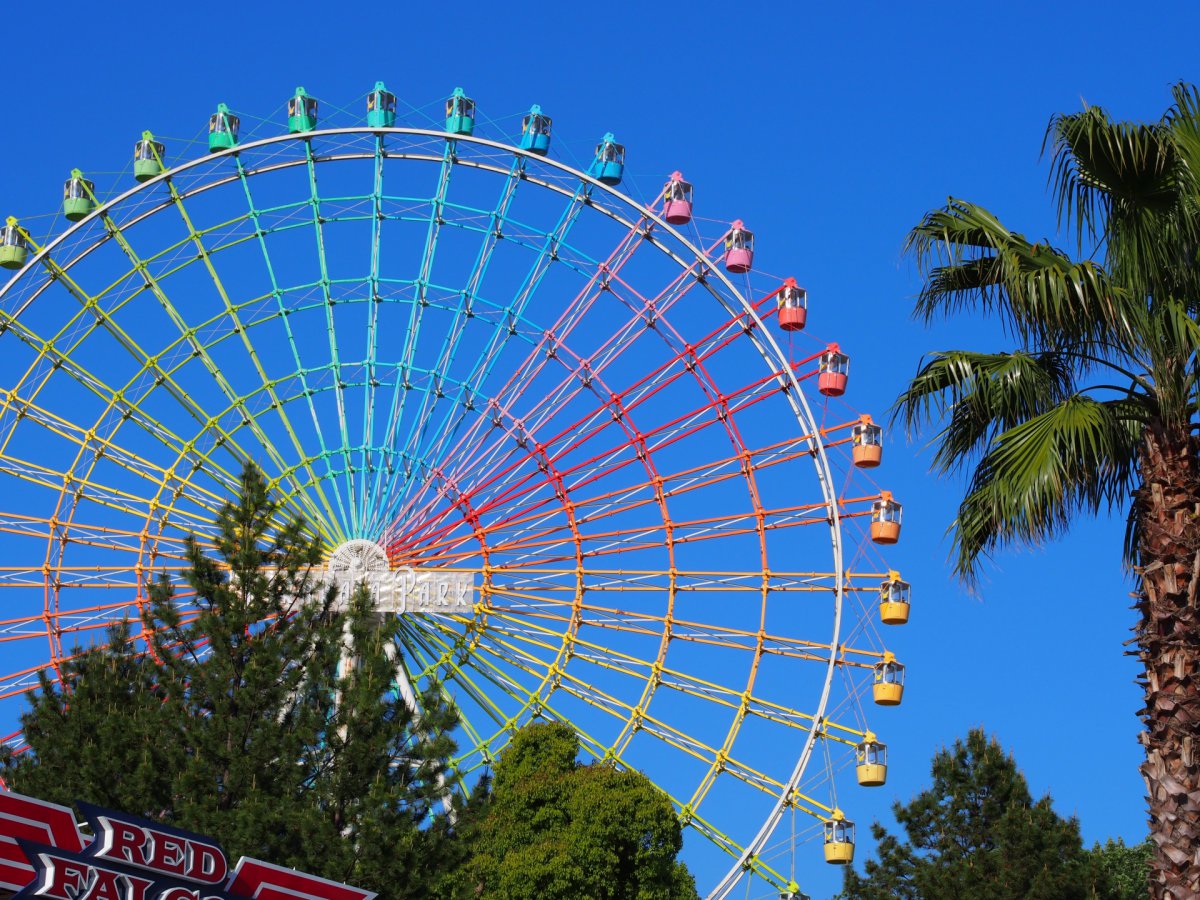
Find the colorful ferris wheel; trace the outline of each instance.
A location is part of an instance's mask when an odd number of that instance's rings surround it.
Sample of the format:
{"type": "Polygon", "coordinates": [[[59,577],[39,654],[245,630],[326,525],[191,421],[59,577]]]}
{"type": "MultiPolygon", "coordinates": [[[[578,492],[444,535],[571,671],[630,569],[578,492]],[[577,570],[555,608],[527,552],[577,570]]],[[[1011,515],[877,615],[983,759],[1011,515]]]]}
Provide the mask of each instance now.
{"type": "Polygon", "coordinates": [[[144,133],[125,172],[105,189],[75,170],[65,184],[62,212],[71,225],[40,235],[11,218],[0,232],[0,265],[16,271],[0,292],[0,636],[0,712],[15,730],[22,695],[118,619],[136,617],[151,576],[180,571],[186,534],[207,535],[245,460],[257,461],[289,506],[325,538],[332,572],[373,573],[401,621],[397,687],[410,697],[430,679],[442,681],[464,716],[455,767],[464,787],[487,768],[518,727],[538,717],[570,722],[589,755],[646,772],[674,801],[687,833],[685,855],[713,898],[735,889],[798,896],[808,861],[849,862],[854,851],[853,790],[885,781],[886,747],[869,728],[863,708],[900,704],[904,671],[880,636],[909,617],[909,587],[877,554],[899,537],[901,505],[868,478],[881,459],[881,428],[844,405],[849,357],[808,335],[806,290],[754,269],[755,237],[743,223],[699,219],[691,185],[677,171],[644,204],[622,192],[626,148],[606,133],[588,164],[574,167],[550,157],[552,120],[537,105],[521,118],[515,147],[456,89],[435,122],[397,116],[397,98],[380,83],[365,98],[365,118],[318,123],[318,101],[300,88],[287,104],[287,133],[264,122],[251,134],[223,103],[209,121],[206,153],[144,133]]]}

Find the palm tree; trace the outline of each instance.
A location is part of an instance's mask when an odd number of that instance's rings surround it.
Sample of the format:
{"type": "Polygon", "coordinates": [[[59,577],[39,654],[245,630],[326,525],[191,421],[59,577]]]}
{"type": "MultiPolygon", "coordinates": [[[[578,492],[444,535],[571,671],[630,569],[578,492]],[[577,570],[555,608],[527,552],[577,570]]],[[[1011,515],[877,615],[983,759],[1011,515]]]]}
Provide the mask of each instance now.
{"type": "Polygon", "coordinates": [[[1128,514],[1125,553],[1137,586],[1137,653],[1144,666],[1144,764],[1152,841],[1151,897],[1200,898],[1200,441],[1197,437],[1200,385],[1200,94],[1193,86],[1177,85],[1169,111],[1155,124],[1116,122],[1097,106],[1052,119],[1042,149],[1051,153],[1059,222],[1077,243],[1076,257],[1010,230],[984,208],[952,197],[944,208],[929,212],[908,237],[907,246],[925,279],[915,306],[920,319],[963,313],[995,317],[1016,345],[1012,352],[984,353],[950,350],[927,355],[893,411],[911,435],[929,424],[937,428],[932,468],[937,474],[971,473],[952,531],[954,571],[969,586],[977,583],[983,560],[1000,547],[1038,544],[1065,531],[1078,515],[1122,508],[1128,514]]]}

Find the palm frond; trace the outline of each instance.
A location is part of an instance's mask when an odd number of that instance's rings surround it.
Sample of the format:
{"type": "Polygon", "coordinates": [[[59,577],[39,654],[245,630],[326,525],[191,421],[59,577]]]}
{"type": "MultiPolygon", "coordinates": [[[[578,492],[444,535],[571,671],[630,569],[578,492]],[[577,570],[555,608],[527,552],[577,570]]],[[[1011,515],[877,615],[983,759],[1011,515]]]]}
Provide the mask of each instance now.
{"type": "Polygon", "coordinates": [[[956,573],[970,584],[977,579],[980,560],[996,548],[1013,544],[1038,545],[1064,532],[1078,511],[1091,513],[1125,504],[1138,477],[1138,449],[1143,428],[1143,408],[1136,398],[1100,401],[1077,393],[1029,420],[998,435],[978,465],[952,528],[956,573]]]}
{"type": "Polygon", "coordinates": [[[1114,286],[1104,268],[1092,260],[1077,262],[1047,243],[1031,243],[1022,235],[1008,230],[988,209],[950,197],[945,208],[929,212],[909,234],[905,246],[927,279],[916,301],[915,315],[928,321],[939,316],[968,311],[997,315],[1006,329],[1028,343],[1051,346],[1066,340],[1090,343],[1125,339],[1128,332],[1126,321],[1126,296],[1114,286]]]}
{"type": "MultiPolygon", "coordinates": [[[[1196,140],[1198,106],[1194,89],[1179,85],[1174,92],[1176,103],[1162,120],[1154,123],[1114,122],[1101,107],[1087,107],[1082,112],[1056,116],[1050,121],[1043,148],[1052,147],[1051,188],[1056,199],[1060,225],[1072,229],[1082,250],[1085,240],[1103,244],[1109,271],[1136,294],[1155,297],[1178,291],[1178,278],[1192,273],[1180,267],[1182,246],[1194,246],[1200,229],[1192,204],[1200,170],[1189,167],[1182,151],[1186,144],[1195,158],[1200,148],[1196,140]]],[[[1186,282],[1195,288],[1194,276],[1186,282]]]]}
{"type": "Polygon", "coordinates": [[[943,474],[958,470],[981,452],[998,434],[1043,413],[1073,394],[1075,382],[1072,360],[1056,352],[1031,353],[1025,352],[991,354],[965,351],[943,351],[923,359],[914,378],[892,407],[892,420],[901,422],[910,436],[928,423],[946,421],[934,440],[937,448],[931,468],[943,474]]]}

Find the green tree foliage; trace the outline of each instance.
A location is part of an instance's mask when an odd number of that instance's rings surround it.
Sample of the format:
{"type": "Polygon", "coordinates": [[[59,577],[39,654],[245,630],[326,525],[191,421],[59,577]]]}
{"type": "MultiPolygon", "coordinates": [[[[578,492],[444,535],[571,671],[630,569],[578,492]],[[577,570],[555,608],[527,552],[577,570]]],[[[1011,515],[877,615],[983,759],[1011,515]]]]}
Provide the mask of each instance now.
{"type": "Polygon", "coordinates": [[[1126,846],[1123,840],[1110,838],[1102,845],[1097,842],[1089,852],[1095,866],[1107,884],[1111,900],[1145,900],[1148,890],[1149,864],[1153,854],[1153,843],[1148,840],[1133,846],[1126,846]]]}
{"type": "Polygon", "coordinates": [[[906,834],[903,841],[875,822],[871,830],[878,843],[878,859],[867,860],[864,877],[847,868],[842,896],[848,900],[961,900],[966,897],[993,900],[1079,900],[1110,897],[1102,876],[1097,873],[1090,855],[1083,850],[1077,820],[1058,817],[1048,796],[1034,802],[1015,761],[979,728],[951,748],[938,751],[931,766],[933,784],[907,804],[895,803],[893,813],[906,834]]]}
{"type": "Polygon", "coordinates": [[[213,552],[192,538],[187,543],[186,589],[160,577],[143,617],[149,645],[131,640],[128,625],[115,629],[107,647],[86,651],[64,666],[61,688],[45,678],[22,722],[30,753],[3,759],[3,774],[12,789],[65,804],[85,800],[217,837],[231,856],[247,855],[377,891],[385,898],[425,897],[445,856],[446,825],[436,820],[457,717],[434,684],[422,695],[416,712],[392,691],[395,665],[384,650],[398,627],[394,619],[378,624],[364,586],[353,593],[347,613],[334,609],[334,591],[319,590],[308,568],[322,560],[321,546],[299,520],[286,520],[257,467],[246,466],[237,498],[220,509],[213,552]],[[340,677],[343,656],[354,661],[340,677]]]}
{"type": "Polygon", "coordinates": [[[476,793],[475,806],[462,817],[460,833],[469,856],[445,893],[447,897],[499,900],[696,900],[695,883],[685,866],[675,859],[682,845],[681,829],[669,800],[641,773],[620,771],[602,762],[583,766],[576,761],[580,748],[575,732],[561,723],[537,723],[520,730],[496,763],[493,784],[476,793]]]}
{"type": "Polygon", "coordinates": [[[1195,526],[1200,499],[1200,92],[1188,85],[1176,85],[1171,106],[1160,120],[1146,123],[1114,121],[1098,106],[1053,118],[1045,140],[1053,159],[1053,188],[1062,227],[1073,234],[1078,259],[1044,241],[1031,241],[982,206],[958,198],[926,214],[907,241],[924,278],[916,313],[927,320],[956,315],[993,318],[1016,345],[1006,352],[944,350],[927,356],[897,403],[897,417],[911,430],[937,428],[933,468],[940,476],[969,473],[967,488],[952,527],[955,569],[968,583],[977,580],[983,559],[999,548],[1042,543],[1066,531],[1079,516],[1110,510],[1128,515],[1126,555],[1137,581],[1137,651],[1144,668],[1146,758],[1141,767],[1149,797],[1153,897],[1181,899],[1200,897],[1200,755],[1195,748],[1196,723],[1200,720],[1200,546],[1195,526]]]}

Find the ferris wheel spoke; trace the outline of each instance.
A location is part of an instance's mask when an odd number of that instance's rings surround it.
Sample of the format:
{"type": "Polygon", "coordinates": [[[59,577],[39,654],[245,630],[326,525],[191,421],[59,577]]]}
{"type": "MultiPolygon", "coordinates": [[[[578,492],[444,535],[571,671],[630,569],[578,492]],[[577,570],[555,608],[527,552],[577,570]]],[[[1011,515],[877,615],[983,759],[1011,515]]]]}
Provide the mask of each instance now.
{"type": "MultiPolygon", "coordinates": [[[[637,716],[640,730],[654,737],[667,746],[693,756],[707,764],[716,764],[718,751],[691,738],[685,733],[645,715],[636,716],[637,710],[565,673],[555,673],[557,687],[566,693],[613,718],[624,721],[637,716]]],[[[515,666],[534,678],[543,678],[539,659],[503,642],[497,644],[484,635],[476,648],[507,667],[515,666]]],[[[697,814],[700,804],[698,800],[686,804],[672,797],[672,802],[681,813],[686,824],[696,827],[712,839],[717,840],[733,855],[741,855],[743,848],[697,814]]],[[[723,771],[772,797],[777,796],[784,786],[754,769],[726,756],[721,763],[723,771]]],[[[630,769],[618,750],[589,735],[587,726],[571,717],[572,725],[580,732],[585,746],[599,758],[610,759],[630,769]]],[[[544,696],[529,691],[527,695],[538,713],[561,719],[565,719],[544,696]]],[[[756,861],[753,865],[766,877],[773,877],[782,884],[785,880],[767,866],[756,861]]],[[[795,801],[797,808],[804,808],[798,795],[795,801]]],[[[445,628],[441,623],[434,623],[435,628],[445,628]]],[[[482,663],[482,658],[476,655],[476,663],[482,663]]],[[[504,679],[506,689],[511,683],[504,679]]],[[[506,734],[503,729],[496,737],[506,734]]],[[[488,746],[500,750],[489,742],[488,746]]]]}
{"type": "MultiPolygon", "coordinates": [[[[93,466],[79,476],[85,481],[89,479],[95,463],[102,459],[121,468],[148,485],[159,485],[170,478],[169,470],[150,461],[116,443],[112,437],[102,436],[95,427],[87,430],[12,392],[0,390],[0,398],[9,408],[18,410],[22,421],[39,427],[44,433],[44,440],[75,448],[77,456],[67,472],[75,472],[85,454],[93,459],[93,466]]],[[[223,501],[214,491],[183,482],[173,500],[183,497],[196,506],[214,513],[223,501]]],[[[0,444],[0,459],[12,465],[14,471],[40,472],[44,475],[51,472],[59,476],[60,486],[71,476],[43,467],[29,468],[27,464],[4,451],[13,435],[11,431],[0,444]]]]}
{"type": "MultiPolygon", "coordinates": [[[[184,440],[153,417],[144,413],[139,406],[143,398],[130,397],[141,382],[139,375],[123,389],[114,388],[73,360],[71,355],[91,331],[75,337],[66,350],[58,348],[54,339],[46,340],[7,313],[0,313],[3,324],[38,355],[15,388],[3,395],[6,409],[32,401],[44,390],[54,372],[61,370],[105,403],[114,428],[124,421],[133,420],[150,435],[174,452],[187,445],[184,440]],[[15,392],[27,381],[37,381],[27,401],[17,398],[15,392]]],[[[163,384],[172,397],[198,422],[207,427],[213,424],[165,369],[125,333],[73,279],[45,257],[55,276],[94,318],[96,324],[112,335],[142,365],[141,375],[151,376],[152,386],[163,384]]],[[[220,443],[227,443],[236,456],[240,450],[227,432],[215,426],[220,443]]],[[[234,477],[218,466],[215,473],[225,475],[231,483],[234,477]]]]}
{"type": "MultiPolygon", "coordinates": [[[[623,652],[580,636],[590,624],[585,618],[571,641],[572,656],[601,668],[644,681],[657,680],[664,688],[721,706],[742,716],[752,715],[795,729],[807,732],[815,727],[821,737],[853,747],[865,738],[864,731],[767,700],[753,693],[750,689],[740,690],[664,665],[661,660],[653,660],[623,652]]],[[[489,618],[512,623],[521,623],[520,617],[493,612],[489,618]]],[[[534,630],[544,633],[548,638],[562,635],[555,629],[534,625],[534,630]]],[[[750,653],[760,652],[758,647],[745,646],[744,650],[750,653]]],[[[521,632],[511,632],[502,627],[498,631],[518,637],[521,632]]],[[[644,710],[648,704],[642,703],[637,707],[644,710]]]]}
{"type": "Polygon", "coordinates": [[[182,527],[205,531],[212,523],[191,510],[167,504],[157,504],[153,501],[124,489],[108,485],[101,482],[77,476],[27,460],[19,459],[0,453],[0,473],[18,478],[33,485],[49,489],[55,493],[68,492],[101,506],[145,520],[149,519],[155,511],[161,516],[173,516],[182,527]]]}
{"type": "MultiPolygon", "coordinates": [[[[493,329],[484,350],[461,381],[462,386],[437,432],[438,437],[431,447],[420,451],[412,442],[421,434],[414,425],[406,443],[406,451],[427,459],[434,468],[446,453],[437,451],[453,437],[462,421],[466,397],[474,396],[490,378],[494,366],[526,313],[526,309],[559,251],[590,195],[590,187],[582,184],[575,192],[553,229],[545,237],[514,299],[503,310],[504,323],[499,328],[493,329]]],[[[391,497],[402,498],[410,485],[406,478],[395,486],[382,508],[389,509],[396,501],[391,497]]],[[[473,426],[461,440],[467,439],[477,430],[473,426]]],[[[424,422],[427,416],[420,416],[416,421],[424,422]]]]}
{"type": "MultiPolygon", "coordinates": [[[[479,248],[464,287],[459,293],[454,317],[432,369],[444,378],[454,361],[456,350],[470,320],[476,316],[475,304],[494,252],[503,232],[509,208],[525,172],[525,159],[517,156],[513,161],[499,199],[490,214],[488,226],[483,232],[479,248]]],[[[468,381],[459,381],[457,393],[440,427],[440,434],[452,433],[459,423],[463,414],[472,404],[469,398],[474,397],[468,381]]],[[[374,535],[384,528],[389,509],[387,500],[376,505],[375,517],[367,530],[374,535]]],[[[381,480],[385,467],[381,466],[376,476],[374,487],[374,496],[383,496],[386,492],[381,480]]],[[[424,414],[417,418],[422,431],[428,428],[433,416],[424,414]]],[[[427,451],[437,456],[437,442],[427,451]]],[[[432,396],[438,397],[440,386],[436,385],[432,396]]],[[[406,444],[412,444],[412,431],[406,444]]],[[[407,458],[405,450],[401,449],[401,455],[407,458]]],[[[426,403],[431,393],[426,392],[426,403]]]]}
{"type": "Polygon", "coordinates": [[[367,383],[364,390],[363,425],[363,457],[366,462],[365,471],[360,474],[361,495],[360,504],[366,511],[360,533],[372,535],[376,533],[374,520],[378,514],[376,498],[380,496],[381,479],[386,468],[382,455],[372,478],[373,456],[371,449],[374,440],[375,394],[378,381],[376,372],[379,332],[379,307],[381,300],[381,255],[382,229],[384,217],[383,200],[384,175],[383,135],[375,135],[373,165],[371,247],[369,279],[370,297],[367,328],[367,383]]]}
{"type": "MultiPolygon", "coordinates": [[[[461,652],[461,635],[455,627],[440,622],[420,624],[409,622],[404,625],[408,646],[420,646],[427,662],[421,677],[437,677],[457,684],[483,715],[494,723],[498,729],[481,739],[472,753],[480,753],[487,763],[493,751],[497,752],[515,730],[522,715],[535,708],[545,709],[539,697],[514,680],[513,675],[486,661],[479,661],[468,669],[465,665],[452,663],[452,659],[461,652]],[[510,699],[517,705],[508,712],[501,708],[494,693],[490,693],[480,682],[486,682],[493,690],[510,699]]],[[[478,735],[481,723],[473,723],[472,730],[478,735]]]]}
{"type": "MultiPolygon", "coordinates": [[[[570,231],[591,197],[591,186],[586,183],[579,183],[553,229],[546,234],[522,283],[515,293],[515,297],[504,309],[501,327],[493,329],[482,353],[474,363],[462,383],[456,403],[452,404],[449,412],[437,434],[434,445],[423,452],[422,456],[445,457],[444,453],[436,453],[436,449],[453,438],[462,419],[465,398],[479,392],[490,377],[494,367],[525,314],[539,287],[553,263],[561,260],[560,251],[567,243],[570,231]]],[[[477,423],[458,441],[469,440],[479,427],[477,423]]],[[[589,269],[594,265],[588,260],[589,269]]],[[[407,482],[402,487],[407,490],[407,482]]]]}
{"type": "MultiPolygon", "coordinates": [[[[833,593],[833,574],[797,573],[786,575],[760,573],[676,572],[674,587],[670,583],[670,572],[610,572],[598,581],[584,580],[580,589],[585,595],[615,592],[621,596],[632,595],[630,601],[640,608],[612,606],[593,602],[575,601],[565,594],[558,599],[543,585],[535,594],[520,584],[510,588],[495,579],[510,570],[492,572],[491,596],[501,614],[551,622],[573,627],[617,631],[657,638],[668,630],[673,641],[707,644],[728,649],[788,657],[826,664],[833,650],[829,644],[760,630],[739,629],[713,622],[688,620],[684,609],[676,613],[646,611],[655,607],[641,598],[647,593],[664,595],[656,608],[666,610],[666,595],[671,591],[686,608],[689,595],[742,593],[761,596],[765,582],[770,594],[803,593],[833,593]],[[648,583],[653,578],[659,585],[648,583]]],[[[881,652],[839,642],[836,648],[839,666],[868,669],[884,657],[881,652]]]]}
{"type": "Polygon", "coordinates": [[[357,517],[355,487],[351,474],[354,470],[346,410],[345,390],[341,377],[342,366],[333,311],[334,299],[331,292],[331,280],[328,265],[324,230],[325,225],[321,210],[322,201],[318,190],[316,168],[311,142],[305,141],[305,151],[312,218],[320,277],[321,292],[324,308],[331,368],[334,374],[334,389],[338,421],[338,431],[341,443],[340,451],[347,475],[345,479],[345,492],[349,502],[350,520],[339,523],[340,540],[348,538],[347,530],[352,531],[357,517]]]}
{"type": "MultiPolygon", "coordinates": [[[[481,639],[477,648],[576,698],[622,723],[632,723],[635,731],[641,731],[709,766],[709,776],[701,782],[687,806],[698,810],[717,774],[725,773],[771,796],[777,796],[784,788],[783,783],[735,758],[725,750],[705,742],[651,714],[644,708],[621,699],[563,668],[557,660],[548,664],[542,654],[559,652],[548,638],[557,635],[537,631],[513,630],[491,627],[481,639]]],[[[696,692],[692,695],[711,702],[713,698],[706,693],[696,692]]],[[[630,672],[636,678],[647,678],[651,675],[630,672]]]]}
{"type": "MultiPolygon", "coordinates": [[[[0,534],[46,539],[56,533],[61,537],[69,536],[73,543],[115,553],[140,553],[142,533],[131,529],[124,529],[73,519],[69,524],[57,519],[6,512],[0,512],[0,534]]],[[[159,555],[168,558],[182,557],[184,546],[183,539],[163,535],[158,539],[159,555]],[[172,548],[168,553],[162,547],[172,548]]]]}
{"type": "MultiPolygon", "coordinates": [[[[746,451],[742,456],[719,459],[673,472],[656,472],[655,479],[627,484],[613,490],[579,497],[572,494],[572,504],[579,514],[591,519],[656,503],[658,490],[666,498],[683,496],[688,493],[714,487],[741,476],[746,465],[762,471],[810,455],[809,435],[803,435],[746,451]]],[[[629,466],[638,464],[637,448],[624,443],[602,459],[568,468],[559,473],[563,481],[570,479],[573,493],[584,487],[602,484],[606,478],[629,466]]],[[[551,485],[549,479],[527,475],[522,484],[477,509],[472,505],[473,516],[489,510],[498,511],[521,500],[522,509],[496,521],[506,525],[523,517],[527,522],[541,509],[560,501],[555,497],[533,498],[528,496],[551,485]]],[[[418,528],[399,534],[397,542],[407,548],[421,541],[442,545],[461,523],[451,517],[457,507],[445,507],[435,515],[422,519],[418,528]]],[[[492,485],[484,481],[461,502],[479,501],[475,494],[492,485]]],[[[567,434],[579,434],[583,421],[568,426],[567,434]]],[[[522,465],[519,461],[511,464],[514,469],[522,465]]]]}
{"type": "MultiPolygon", "coordinates": [[[[224,313],[233,324],[235,333],[239,334],[254,370],[273,401],[273,408],[278,410],[282,425],[296,450],[300,451],[300,441],[282,406],[274,395],[274,388],[267,376],[243,321],[216,269],[213,259],[214,250],[205,245],[205,235],[198,231],[187,209],[185,199],[169,175],[164,181],[187,232],[187,239],[195,251],[224,306],[224,313]]],[[[102,219],[116,243],[181,335],[187,337],[192,334],[187,327],[185,319],[147,263],[139,257],[121,227],[105,210],[102,219]]],[[[241,410],[258,442],[277,466],[283,468],[286,464],[266,433],[242,406],[241,410]]],[[[202,361],[229,401],[236,404],[237,393],[205,348],[200,351],[202,361]]],[[[317,509],[305,495],[299,498],[302,504],[307,506],[310,515],[318,515],[317,509]]],[[[193,336],[189,342],[194,352],[202,344],[193,336]]],[[[326,500],[325,509],[331,513],[326,500]]]]}
{"type": "Polygon", "coordinates": [[[310,468],[313,482],[327,481],[333,493],[338,512],[337,521],[346,522],[348,517],[340,486],[337,479],[329,477],[331,453],[309,384],[308,371],[301,361],[295,333],[284,300],[284,292],[278,280],[268,247],[264,224],[256,206],[242,158],[238,156],[235,161],[251,219],[278,310],[302,393],[305,398],[320,452],[326,470],[322,479],[310,468]]]}
{"type": "MultiPolygon", "coordinates": [[[[566,307],[554,325],[543,332],[505,386],[489,402],[492,425],[498,425],[500,416],[508,414],[526,389],[543,369],[548,360],[557,358],[560,348],[567,352],[564,340],[607,288],[602,277],[607,272],[618,271],[642,242],[636,238],[640,232],[635,228],[630,230],[606,261],[595,266],[584,287],[566,307]]],[[[477,441],[479,430],[487,420],[480,418],[459,440],[449,455],[459,460],[449,477],[453,482],[469,471],[479,477],[488,470],[489,460],[479,452],[455,454],[458,449],[477,441]]],[[[542,408],[554,408],[571,400],[583,389],[591,388],[592,374],[589,361],[576,359],[577,364],[552,396],[547,396],[532,412],[542,408]]],[[[524,420],[518,419],[514,425],[520,432],[524,432],[524,420]]],[[[454,434],[444,428],[439,438],[448,439],[454,434]]],[[[410,501],[410,507],[422,498],[418,495],[410,501]]],[[[493,451],[490,455],[494,461],[497,454],[493,451]]],[[[632,323],[625,328],[632,331],[632,323]]]]}
{"type": "MultiPolygon", "coordinates": [[[[426,231],[418,273],[413,282],[413,298],[409,305],[409,318],[405,331],[404,346],[400,356],[402,378],[397,380],[393,388],[391,423],[386,443],[390,445],[399,424],[405,420],[405,412],[411,390],[410,373],[417,364],[416,356],[425,306],[428,302],[434,260],[447,204],[447,195],[455,160],[453,143],[445,142],[435,194],[426,203],[426,231]]],[[[377,514],[374,509],[389,506],[391,495],[403,479],[394,479],[387,485],[384,497],[373,498],[373,509],[365,511],[365,521],[373,520],[377,514]]],[[[418,428],[425,415],[430,394],[437,390],[435,383],[426,386],[419,409],[413,416],[409,437],[418,428]]]]}
{"type": "MultiPolygon", "coordinates": [[[[710,348],[703,343],[696,346],[688,345],[640,381],[619,393],[609,392],[608,398],[593,385],[590,370],[586,378],[577,376],[588,367],[583,360],[548,398],[543,405],[552,410],[575,397],[584,385],[596,393],[600,403],[592,412],[545,439],[547,447],[565,437],[575,436],[585,429],[588,437],[617,423],[624,429],[623,417],[687,373],[695,373],[698,366],[733,338],[727,336],[710,348]]],[[[646,452],[690,436],[699,428],[715,426],[730,430],[729,420],[732,414],[770,397],[775,393],[778,373],[773,373],[727,396],[712,390],[707,403],[690,413],[662,426],[642,431],[625,429],[622,438],[628,443],[637,445],[637,457],[644,460],[646,452]],[[696,425],[702,417],[709,417],[709,421],[696,425]]],[[[488,468],[477,455],[468,461],[479,479],[487,478],[488,468]]],[[[574,443],[555,452],[562,456],[584,441],[577,436],[574,443]]],[[[520,470],[520,458],[503,470],[510,474],[520,470]]],[[[518,426],[517,442],[519,447],[523,440],[523,426],[518,426]]],[[[730,431],[736,447],[745,453],[740,440],[730,431]]],[[[708,342],[721,335],[719,329],[704,340],[708,342]]],[[[636,315],[632,322],[640,322],[636,315]]]]}
{"type": "MultiPolygon", "coordinates": [[[[582,556],[589,559],[659,547],[669,531],[673,543],[684,544],[726,539],[742,535],[793,528],[806,525],[827,526],[826,506],[822,504],[806,504],[797,506],[752,510],[688,519],[650,520],[626,527],[590,530],[584,529],[593,522],[586,514],[572,522],[548,521],[556,515],[553,511],[526,516],[500,524],[481,526],[480,535],[488,537],[488,551],[493,554],[523,554],[532,566],[573,559],[576,553],[569,549],[577,542],[583,543],[582,556]]],[[[474,534],[462,534],[443,541],[394,549],[398,553],[418,554],[423,561],[450,564],[450,560],[473,557],[478,551],[468,543],[474,539],[474,534]]],[[[844,513],[845,518],[871,516],[870,508],[844,513]]],[[[646,497],[636,505],[649,506],[654,500],[646,497]]],[[[601,525],[606,516],[599,516],[596,521],[601,525]]],[[[619,511],[632,509],[632,504],[619,511]]],[[[865,502],[874,498],[861,498],[865,502]]]]}

